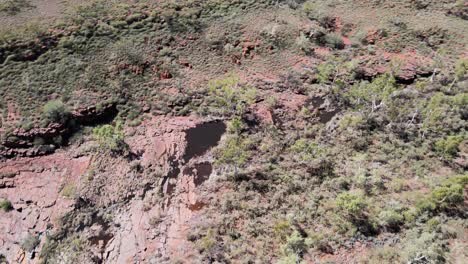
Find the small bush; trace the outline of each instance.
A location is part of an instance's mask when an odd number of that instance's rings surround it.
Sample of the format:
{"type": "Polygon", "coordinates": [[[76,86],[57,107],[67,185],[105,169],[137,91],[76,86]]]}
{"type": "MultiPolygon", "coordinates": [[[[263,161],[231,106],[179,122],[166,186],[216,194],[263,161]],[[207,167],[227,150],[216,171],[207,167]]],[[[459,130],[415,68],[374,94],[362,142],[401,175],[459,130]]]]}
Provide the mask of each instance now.
{"type": "Polygon", "coordinates": [[[291,146],[290,150],[298,154],[299,154],[299,159],[303,161],[310,161],[321,156],[324,151],[325,150],[321,147],[315,142],[305,139],[299,139],[291,146]]]}
{"type": "Polygon", "coordinates": [[[448,210],[453,209],[462,204],[464,200],[463,190],[463,186],[456,184],[450,184],[450,185],[439,187],[435,189],[431,192],[431,197],[434,202],[439,209],[444,210],[448,210]]]}
{"type": "Polygon", "coordinates": [[[292,253],[285,256],[278,260],[277,264],[302,264],[306,262],[303,262],[301,257],[296,254],[292,253]]]}
{"type": "Polygon", "coordinates": [[[445,242],[441,240],[436,232],[422,232],[422,233],[418,230],[410,230],[409,233],[405,239],[403,249],[400,254],[404,259],[403,263],[445,263],[446,258],[446,250],[444,244],[445,242]]]}
{"type": "Polygon", "coordinates": [[[33,236],[35,235],[28,234],[28,235],[23,241],[21,244],[21,248],[26,252],[30,252],[32,251],[39,245],[40,241],[38,236],[33,236]]]}
{"type": "Polygon", "coordinates": [[[70,116],[70,112],[66,105],[61,101],[59,100],[53,100],[55,101],[51,101],[44,105],[42,113],[42,118],[48,123],[57,123],[64,124],[69,120],[70,116]]]}
{"type": "Polygon", "coordinates": [[[6,13],[10,15],[14,15],[18,13],[23,9],[29,6],[28,2],[25,0],[0,0],[0,13],[2,12],[6,13]]]}
{"type": "Polygon", "coordinates": [[[240,135],[242,131],[245,127],[245,125],[242,121],[242,119],[238,117],[234,117],[228,124],[228,129],[229,133],[237,135],[240,135]]]}
{"type": "Polygon", "coordinates": [[[2,199],[0,202],[0,208],[5,212],[11,211],[13,208],[12,204],[9,200],[5,199],[2,199]]]}
{"type": "Polygon", "coordinates": [[[385,210],[381,212],[380,211],[379,217],[378,215],[380,225],[386,228],[392,229],[393,230],[398,230],[399,226],[403,223],[404,219],[403,215],[400,213],[393,210],[385,210]]]}
{"type": "Polygon", "coordinates": [[[145,54],[141,47],[139,47],[136,43],[126,40],[123,41],[120,41],[114,44],[114,47],[111,55],[111,59],[119,62],[137,66],[145,64],[145,54]]]}
{"type": "Polygon", "coordinates": [[[398,249],[395,248],[390,246],[385,246],[382,248],[377,248],[371,252],[370,256],[367,257],[366,261],[362,261],[370,264],[393,263],[400,263],[399,258],[400,258],[398,249]]]}
{"type": "Polygon", "coordinates": [[[391,94],[396,91],[398,87],[396,83],[396,79],[390,74],[383,74],[376,78],[371,82],[364,81],[354,85],[351,88],[345,95],[353,106],[357,108],[361,108],[366,107],[372,112],[374,112],[386,105],[391,99],[391,94]]]}
{"type": "Polygon", "coordinates": [[[282,240],[285,240],[290,232],[291,228],[291,224],[290,221],[282,220],[283,221],[279,221],[274,225],[273,230],[276,237],[282,240]]]}
{"type": "Polygon", "coordinates": [[[339,195],[336,199],[336,204],[341,211],[345,213],[348,217],[355,218],[362,218],[365,214],[367,210],[368,204],[365,198],[361,195],[349,192],[344,192],[339,195]]]}
{"type": "Polygon", "coordinates": [[[345,47],[345,45],[341,36],[335,33],[330,33],[326,35],[325,36],[323,40],[324,41],[324,45],[330,48],[335,49],[344,49],[345,47]]]}
{"type": "Polygon", "coordinates": [[[76,188],[74,184],[72,183],[68,183],[70,184],[65,185],[62,189],[61,193],[64,197],[69,198],[75,198],[76,194],[76,188]]]}
{"type": "Polygon", "coordinates": [[[295,42],[297,47],[301,50],[307,55],[309,55],[313,53],[313,50],[310,41],[305,35],[306,34],[301,33],[301,35],[297,38],[295,42]]]}
{"type": "Polygon", "coordinates": [[[329,63],[324,63],[326,64],[322,64],[317,67],[317,78],[318,82],[323,83],[329,83],[336,71],[335,67],[333,64],[329,63]]]}
{"type": "Polygon", "coordinates": [[[432,199],[427,199],[427,197],[421,197],[421,198],[417,200],[416,205],[417,212],[420,214],[426,212],[432,213],[432,212],[436,210],[437,207],[435,203],[432,199]]]}
{"type": "Polygon", "coordinates": [[[461,143],[465,138],[466,137],[462,135],[459,135],[455,136],[449,136],[445,139],[440,140],[435,143],[435,150],[442,155],[447,158],[452,158],[458,154],[459,150],[459,146],[461,143]]]}
{"type": "Polygon", "coordinates": [[[448,184],[458,184],[462,186],[464,186],[468,184],[468,173],[463,175],[457,175],[449,178],[451,179],[448,180],[448,184]]]}
{"type": "Polygon", "coordinates": [[[208,253],[214,248],[216,244],[216,240],[214,231],[211,229],[209,229],[205,235],[199,240],[198,241],[197,245],[200,252],[208,252],[208,253]]]}
{"type": "Polygon", "coordinates": [[[461,60],[457,61],[455,68],[455,76],[456,80],[461,80],[467,74],[468,70],[468,59],[459,59],[461,60]]]}
{"type": "Polygon", "coordinates": [[[240,116],[242,115],[247,107],[255,102],[257,95],[256,89],[240,85],[239,82],[240,81],[238,77],[234,75],[231,75],[226,78],[217,80],[213,80],[208,83],[208,94],[209,92],[208,103],[211,108],[212,106],[212,112],[218,112],[223,115],[236,114],[240,116]]]}
{"type": "Polygon", "coordinates": [[[461,93],[451,96],[445,94],[441,92],[436,92],[427,103],[422,112],[424,118],[423,125],[423,129],[426,133],[437,134],[442,134],[440,133],[449,134],[454,132],[452,131],[460,131],[462,127],[461,126],[463,122],[463,109],[468,103],[468,93],[461,93]]]}
{"type": "Polygon", "coordinates": [[[297,230],[294,230],[292,234],[287,238],[287,240],[286,244],[284,248],[285,253],[288,255],[292,253],[298,255],[302,255],[306,249],[305,239],[301,235],[297,230]]]}
{"type": "Polygon", "coordinates": [[[234,176],[237,177],[238,175],[238,169],[243,166],[247,162],[251,155],[251,151],[249,149],[252,143],[247,139],[237,135],[229,138],[227,140],[216,153],[217,158],[216,162],[220,164],[224,164],[229,165],[234,167],[234,176]]]}
{"type": "Polygon", "coordinates": [[[128,149],[128,146],[125,141],[125,137],[122,126],[121,122],[117,122],[115,126],[109,125],[104,125],[97,127],[93,129],[93,136],[99,143],[102,149],[110,150],[116,153],[122,153],[128,149]]]}
{"type": "Polygon", "coordinates": [[[458,210],[464,201],[464,184],[459,183],[465,183],[466,179],[465,177],[461,176],[448,181],[442,186],[437,187],[432,190],[430,194],[426,196],[420,197],[416,203],[416,208],[420,214],[426,212],[431,214],[435,214],[439,211],[451,211],[458,210]]]}
{"type": "Polygon", "coordinates": [[[339,123],[339,127],[344,130],[349,128],[351,129],[363,127],[365,126],[366,121],[362,115],[346,115],[341,119],[339,123]]]}

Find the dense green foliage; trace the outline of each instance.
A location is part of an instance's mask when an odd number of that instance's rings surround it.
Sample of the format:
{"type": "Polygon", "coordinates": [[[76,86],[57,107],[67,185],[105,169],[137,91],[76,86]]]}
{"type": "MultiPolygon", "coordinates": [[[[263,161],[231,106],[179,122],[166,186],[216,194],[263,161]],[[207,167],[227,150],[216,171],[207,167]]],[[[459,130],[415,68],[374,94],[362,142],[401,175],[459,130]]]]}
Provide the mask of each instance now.
{"type": "Polygon", "coordinates": [[[113,152],[119,153],[123,153],[127,150],[128,146],[125,142],[125,136],[121,122],[116,122],[115,126],[109,125],[104,125],[97,127],[93,129],[93,135],[100,145],[103,150],[109,150],[113,152]]]}
{"type": "Polygon", "coordinates": [[[47,122],[50,123],[52,122],[57,123],[64,124],[68,121],[70,113],[66,106],[65,106],[63,102],[56,100],[58,101],[51,101],[45,104],[43,108],[42,114],[42,118],[47,122]]]}
{"type": "Polygon", "coordinates": [[[9,200],[3,199],[0,202],[0,208],[5,212],[7,212],[13,209],[12,203],[9,200]]]}

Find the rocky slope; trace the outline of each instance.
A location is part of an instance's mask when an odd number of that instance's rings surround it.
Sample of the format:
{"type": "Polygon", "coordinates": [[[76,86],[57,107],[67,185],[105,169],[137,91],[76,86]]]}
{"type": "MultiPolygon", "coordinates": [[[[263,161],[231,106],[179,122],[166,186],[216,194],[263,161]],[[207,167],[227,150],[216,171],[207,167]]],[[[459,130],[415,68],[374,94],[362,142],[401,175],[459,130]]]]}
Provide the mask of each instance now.
{"type": "Polygon", "coordinates": [[[49,14],[36,0],[28,7],[21,5],[12,14],[10,5],[24,1],[0,1],[0,20],[16,27],[37,8],[38,23],[0,32],[0,263],[402,263],[465,263],[467,259],[468,155],[467,123],[468,37],[466,17],[467,5],[461,1],[327,1],[271,0],[103,1],[88,1],[66,14],[55,3],[49,14]]]}
{"type": "Polygon", "coordinates": [[[133,263],[154,258],[185,257],[190,256],[191,248],[186,238],[191,223],[195,223],[198,215],[204,207],[208,195],[203,192],[205,181],[210,181],[212,169],[209,149],[215,146],[226,129],[222,121],[208,121],[193,117],[169,118],[161,116],[148,121],[137,129],[134,136],[128,138],[130,149],[136,153],[125,159],[86,154],[87,143],[46,156],[37,158],[20,158],[3,163],[1,169],[2,180],[1,187],[1,196],[9,198],[13,206],[12,210],[3,214],[1,226],[2,234],[1,240],[5,255],[8,259],[18,263],[35,263],[48,234],[53,231],[60,218],[74,211],[79,211],[93,205],[93,213],[84,212],[82,217],[91,217],[74,228],[81,229],[82,236],[86,237],[93,248],[92,261],[111,263],[133,263]],[[37,236],[40,242],[27,252],[19,241],[25,241],[32,236],[37,236]],[[203,141],[202,136],[211,135],[208,141],[203,141]],[[112,214],[112,223],[104,217],[112,214]]]}

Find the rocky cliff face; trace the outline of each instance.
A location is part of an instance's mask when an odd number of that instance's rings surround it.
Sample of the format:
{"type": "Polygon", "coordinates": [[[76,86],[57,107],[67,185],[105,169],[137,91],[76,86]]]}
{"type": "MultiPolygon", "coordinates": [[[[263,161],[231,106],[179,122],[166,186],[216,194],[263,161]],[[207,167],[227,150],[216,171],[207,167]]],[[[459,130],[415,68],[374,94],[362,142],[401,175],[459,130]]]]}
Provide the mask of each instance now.
{"type": "Polygon", "coordinates": [[[22,247],[25,242],[33,237],[37,237],[43,245],[48,233],[51,232],[58,219],[74,208],[75,200],[63,196],[61,192],[66,184],[80,184],[80,178],[86,171],[90,163],[90,157],[72,158],[66,151],[49,156],[46,156],[34,159],[26,158],[5,162],[0,165],[0,175],[11,175],[0,179],[0,197],[10,200],[13,207],[11,211],[0,213],[0,241],[2,252],[11,263],[34,263],[37,258],[38,249],[33,249],[29,252],[25,252],[22,247]]]}
{"type": "Polygon", "coordinates": [[[103,104],[99,107],[95,106],[81,107],[73,110],[69,115],[68,120],[64,123],[60,123],[54,122],[50,123],[45,127],[34,127],[30,129],[18,128],[14,129],[6,135],[4,140],[0,144],[0,159],[19,157],[30,157],[46,155],[54,152],[56,148],[61,146],[70,136],[84,125],[93,125],[109,121],[117,114],[116,103],[108,102],[103,104]],[[59,142],[57,142],[56,138],[60,138],[59,142]],[[41,142],[40,144],[35,142],[41,142]]]}
{"type": "MultiPolygon", "coordinates": [[[[49,235],[57,231],[63,223],[57,221],[66,215],[92,218],[75,226],[71,225],[67,232],[75,232],[86,238],[91,255],[80,258],[102,263],[134,263],[152,260],[157,262],[163,260],[188,257],[193,251],[187,239],[188,232],[202,210],[208,196],[204,186],[209,184],[213,175],[209,150],[217,144],[225,129],[225,125],[219,121],[210,122],[197,118],[186,117],[172,118],[160,116],[155,118],[136,129],[128,141],[133,157],[92,156],[86,153],[86,148],[93,147],[88,144],[62,149],[51,155],[37,158],[19,158],[2,163],[0,170],[2,177],[0,184],[0,197],[9,199],[14,207],[11,211],[3,212],[0,223],[2,252],[8,260],[14,263],[36,263],[49,235]],[[33,247],[27,248],[25,243],[33,238],[38,238],[39,242],[33,247]],[[92,213],[86,214],[83,208],[96,207],[92,213]],[[209,141],[199,140],[211,132],[209,141]]],[[[63,254],[73,254],[65,250],[63,254]]]]}

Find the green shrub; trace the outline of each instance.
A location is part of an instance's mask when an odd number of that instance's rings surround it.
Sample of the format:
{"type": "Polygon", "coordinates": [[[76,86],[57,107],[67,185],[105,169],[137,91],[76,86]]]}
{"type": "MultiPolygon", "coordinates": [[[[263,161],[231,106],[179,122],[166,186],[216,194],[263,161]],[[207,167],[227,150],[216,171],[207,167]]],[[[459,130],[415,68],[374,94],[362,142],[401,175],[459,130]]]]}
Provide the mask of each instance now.
{"type": "Polygon", "coordinates": [[[305,252],[306,248],[305,240],[300,233],[296,230],[294,230],[292,234],[287,238],[286,245],[284,246],[284,250],[287,256],[288,255],[292,253],[297,255],[301,255],[305,252]]]}
{"type": "Polygon", "coordinates": [[[127,27],[128,23],[126,21],[120,20],[116,20],[118,21],[111,21],[110,24],[112,27],[119,29],[122,29],[126,27],[127,27]]]}
{"type": "MultiPolygon", "coordinates": [[[[87,251],[89,243],[87,239],[80,237],[79,238],[80,234],[74,234],[70,232],[70,234],[62,239],[58,239],[57,237],[64,236],[64,234],[52,233],[52,235],[48,236],[44,244],[41,249],[39,256],[41,263],[62,263],[65,258],[68,261],[65,263],[81,263],[85,262],[87,263],[90,261],[83,261],[86,253],[90,253],[87,251]]],[[[64,232],[63,230],[56,232],[64,232]]]]}
{"type": "Polygon", "coordinates": [[[252,143],[248,139],[235,135],[237,136],[232,136],[227,139],[215,153],[217,157],[216,162],[219,164],[224,164],[233,166],[234,170],[234,176],[237,177],[238,175],[238,169],[241,167],[247,162],[251,155],[251,151],[249,149],[252,143]]]}
{"type": "Polygon", "coordinates": [[[214,107],[213,112],[219,112],[224,115],[235,114],[240,116],[248,106],[254,103],[257,97],[256,89],[248,87],[243,86],[239,84],[239,79],[236,75],[231,75],[226,78],[217,80],[213,80],[209,82],[208,87],[208,95],[209,93],[208,102],[209,106],[214,107]]]}
{"type": "Polygon", "coordinates": [[[457,175],[453,176],[448,179],[448,184],[458,184],[462,186],[464,186],[468,184],[468,172],[467,174],[461,175],[457,175]]]}
{"type": "Polygon", "coordinates": [[[44,105],[42,113],[42,118],[48,123],[57,123],[64,124],[69,120],[70,116],[70,112],[66,105],[61,101],[59,100],[53,100],[55,101],[50,101],[44,105]]]}
{"type": "Polygon", "coordinates": [[[13,208],[12,204],[9,200],[5,199],[2,199],[0,202],[0,208],[5,212],[11,211],[13,208]]]}
{"type": "Polygon", "coordinates": [[[301,264],[305,263],[299,255],[292,253],[283,257],[278,260],[277,264],[301,264]]]}
{"type": "Polygon", "coordinates": [[[440,221],[436,218],[433,218],[429,219],[426,223],[427,230],[431,232],[436,231],[438,231],[440,225],[440,221]]]}
{"type": "Polygon", "coordinates": [[[459,145],[460,145],[462,141],[464,141],[466,137],[463,135],[457,135],[455,136],[449,136],[445,139],[440,140],[435,143],[435,150],[442,155],[447,158],[452,158],[456,156],[459,151],[459,145]]]}
{"type": "Polygon", "coordinates": [[[404,216],[400,213],[394,210],[385,210],[381,212],[380,213],[378,217],[380,225],[386,228],[397,230],[399,226],[403,223],[404,219],[404,216]]]}
{"type": "Polygon", "coordinates": [[[381,248],[380,247],[373,250],[372,251],[369,257],[366,257],[365,261],[361,261],[364,263],[374,264],[391,263],[400,263],[399,258],[400,258],[399,254],[399,250],[397,248],[389,246],[385,246],[381,248]]]}
{"type": "Polygon", "coordinates": [[[284,220],[280,221],[278,221],[273,227],[273,229],[275,236],[281,240],[285,240],[290,232],[291,232],[292,227],[290,221],[284,220]]]}
{"type": "Polygon", "coordinates": [[[311,14],[309,13],[315,12],[313,11],[317,9],[317,8],[316,4],[309,1],[307,1],[307,2],[303,4],[302,9],[306,14],[311,14]]]}
{"type": "Polygon", "coordinates": [[[366,212],[368,207],[368,203],[362,195],[350,192],[345,192],[338,195],[336,199],[336,204],[339,209],[347,216],[353,218],[360,218],[364,216],[366,212]]]}
{"type": "Polygon", "coordinates": [[[465,183],[466,179],[465,177],[460,177],[457,182],[457,178],[448,181],[443,185],[435,188],[431,191],[429,195],[420,197],[416,203],[416,208],[420,214],[426,212],[434,215],[438,211],[445,211],[458,210],[464,201],[464,185],[459,183],[458,182],[465,183]]]}
{"type": "Polygon", "coordinates": [[[341,36],[335,33],[330,33],[326,35],[325,34],[323,41],[325,46],[334,49],[344,49],[345,47],[345,45],[341,36]]]}
{"type": "Polygon", "coordinates": [[[228,129],[229,133],[235,134],[236,135],[240,135],[245,125],[244,124],[242,121],[242,119],[238,117],[234,117],[228,124],[228,129]]]}
{"type": "Polygon", "coordinates": [[[137,66],[145,64],[145,51],[134,42],[129,40],[123,40],[114,44],[112,51],[111,59],[119,62],[137,66]]]}
{"type": "Polygon", "coordinates": [[[26,252],[31,252],[39,245],[40,241],[38,236],[33,236],[35,235],[28,234],[28,236],[23,240],[21,244],[21,248],[26,252]]]}
{"type": "Polygon", "coordinates": [[[76,24],[82,24],[87,21],[94,21],[100,18],[106,17],[111,9],[109,5],[104,1],[93,1],[90,3],[86,4],[76,7],[75,14],[74,16],[70,18],[76,24]]]}
{"type": "Polygon", "coordinates": [[[339,123],[339,127],[344,130],[345,129],[352,128],[350,129],[362,127],[364,126],[366,122],[363,116],[361,115],[354,115],[350,114],[352,115],[347,115],[342,118],[339,123]]]}
{"type": "Polygon", "coordinates": [[[324,152],[324,149],[315,142],[305,139],[299,139],[289,148],[292,149],[290,150],[300,155],[299,156],[300,160],[305,161],[310,161],[321,156],[324,152]]]}
{"type": "Polygon", "coordinates": [[[23,119],[19,125],[20,127],[26,131],[27,131],[31,130],[34,126],[34,122],[32,122],[32,121],[28,119],[24,119],[24,121],[23,119]]]}
{"type": "Polygon", "coordinates": [[[462,116],[463,110],[468,103],[468,93],[461,93],[451,96],[439,92],[434,94],[422,109],[423,123],[423,131],[441,134],[441,133],[448,134],[461,129],[464,121],[462,116]]]}
{"type": "Polygon", "coordinates": [[[146,16],[140,13],[135,13],[130,15],[126,18],[126,22],[129,24],[139,21],[140,21],[147,17],[146,16]]]}
{"type": "Polygon", "coordinates": [[[329,83],[332,77],[336,70],[334,65],[331,63],[323,63],[325,64],[320,64],[317,68],[317,80],[321,83],[329,83]]]}
{"type": "Polygon", "coordinates": [[[439,209],[444,210],[448,210],[453,209],[462,204],[463,204],[464,198],[463,192],[464,190],[463,186],[458,184],[449,184],[449,185],[436,188],[431,192],[431,197],[432,199],[439,209]]]}
{"type": "Polygon", "coordinates": [[[357,108],[367,108],[372,112],[376,111],[386,105],[390,101],[392,93],[397,90],[398,87],[396,83],[396,79],[390,74],[383,74],[376,78],[371,82],[364,81],[352,86],[350,90],[345,93],[345,97],[349,100],[352,105],[357,108]]]}
{"type": "Polygon", "coordinates": [[[307,55],[309,55],[313,53],[313,51],[310,40],[306,37],[304,33],[300,33],[302,34],[297,38],[295,42],[297,47],[307,55]]]}
{"type": "Polygon", "coordinates": [[[215,233],[213,229],[209,229],[205,235],[199,240],[198,239],[197,246],[199,251],[202,252],[210,252],[215,246],[217,242],[216,240],[215,233]]]}
{"type": "Polygon", "coordinates": [[[426,212],[431,213],[435,211],[437,207],[436,203],[431,199],[429,199],[426,197],[420,197],[416,202],[416,207],[418,214],[420,214],[426,212]]]}
{"type": "Polygon", "coordinates": [[[122,153],[128,149],[128,146],[125,141],[125,137],[123,129],[121,122],[117,122],[115,126],[109,125],[104,125],[97,127],[93,129],[93,136],[99,143],[101,148],[105,150],[109,150],[116,153],[122,153]]]}
{"type": "Polygon", "coordinates": [[[69,198],[71,199],[76,197],[77,193],[76,186],[72,183],[68,183],[62,188],[61,193],[64,197],[69,198]]]}
{"type": "Polygon", "coordinates": [[[306,242],[304,237],[295,229],[290,235],[286,237],[286,241],[282,248],[282,252],[284,256],[276,263],[288,264],[292,264],[303,263],[302,258],[303,254],[306,252],[307,248],[306,242]]]}
{"type": "Polygon", "coordinates": [[[403,257],[404,263],[445,263],[446,256],[446,247],[444,246],[445,242],[442,240],[440,238],[436,232],[421,232],[418,230],[410,230],[403,243],[402,249],[400,255],[403,257]]]}
{"type": "Polygon", "coordinates": [[[4,12],[10,15],[13,15],[18,13],[23,9],[30,6],[27,0],[0,0],[0,13],[4,12]]]}
{"type": "Polygon", "coordinates": [[[455,68],[455,78],[456,80],[460,80],[467,74],[468,70],[468,59],[459,59],[461,60],[457,61],[455,68]]]}

